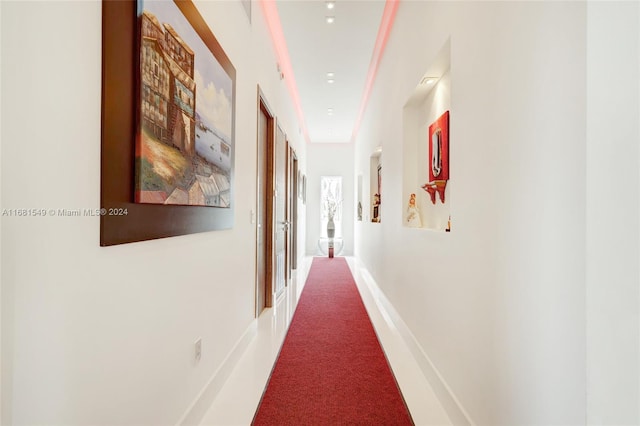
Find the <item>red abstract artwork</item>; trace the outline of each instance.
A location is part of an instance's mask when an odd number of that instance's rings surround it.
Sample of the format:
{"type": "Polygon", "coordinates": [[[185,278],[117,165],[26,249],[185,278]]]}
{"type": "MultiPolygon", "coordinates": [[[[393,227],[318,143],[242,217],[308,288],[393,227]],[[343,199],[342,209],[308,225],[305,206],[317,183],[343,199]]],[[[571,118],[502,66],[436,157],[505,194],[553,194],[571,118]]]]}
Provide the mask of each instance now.
{"type": "Polygon", "coordinates": [[[429,182],[440,181],[445,181],[449,179],[449,111],[446,111],[433,123],[429,127],[429,182]]]}

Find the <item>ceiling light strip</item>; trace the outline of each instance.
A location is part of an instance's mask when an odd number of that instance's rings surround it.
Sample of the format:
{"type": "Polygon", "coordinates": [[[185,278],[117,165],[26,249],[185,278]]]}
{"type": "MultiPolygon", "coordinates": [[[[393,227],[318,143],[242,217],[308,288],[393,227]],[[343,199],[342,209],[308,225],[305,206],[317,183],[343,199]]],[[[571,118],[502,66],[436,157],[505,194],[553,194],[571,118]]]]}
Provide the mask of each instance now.
{"type": "Polygon", "coordinates": [[[296,112],[305,141],[310,144],[310,140],[302,109],[298,91],[288,51],[286,40],[283,33],[275,0],[261,0],[260,3],[275,50],[277,61],[284,75],[284,79],[296,112]]]}
{"type": "Polygon", "coordinates": [[[352,134],[351,141],[355,142],[368,102],[371,91],[376,78],[378,68],[384,52],[394,21],[397,10],[399,4],[399,0],[386,0],[386,2],[376,40],[368,72],[362,99],[352,134]]]}

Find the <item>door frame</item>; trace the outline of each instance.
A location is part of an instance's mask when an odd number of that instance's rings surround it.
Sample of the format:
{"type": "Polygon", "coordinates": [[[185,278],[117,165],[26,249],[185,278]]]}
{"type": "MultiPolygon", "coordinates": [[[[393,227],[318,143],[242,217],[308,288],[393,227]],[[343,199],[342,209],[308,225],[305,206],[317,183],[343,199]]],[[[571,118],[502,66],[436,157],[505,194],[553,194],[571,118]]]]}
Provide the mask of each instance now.
{"type": "Polygon", "coordinates": [[[259,115],[262,110],[267,117],[267,145],[264,151],[265,158],[260,158],[260,151],[258,146],[259,140],[258,130],[256,130],[256,209],[255,232],[256,251],[255,272],[255,317],[257,318],[261,311],[262,307],[258,306],[260,286],[258,273],[261,256],[258,252],[258,235],[260,231],[258,227],[259,220],[258,216],[260,197],[258,192],[259,182],[262,177],[258,172],[260,162],[264,160],[265,168],[264,183],[265,193],[263,198],[264,202],[265,216],[265,252],[263,257],[265,273],[265,308],[273,307],[274,272],[273,268],[274,260],[274,240],[275,234],[274,223],[273,198],[274,176],[274,146],[275,140],[276,118],[259,85],[257,89],[257,107],[256,124],[258,128],[259,115]]]}
{"type": "Polygon", "coordinates": [[[275,272],[272,276],[273,278],[272,285],[274,301],[283,294],[286,288],[289,284],[290,273],[289,250],[290,220],[289,211],[290,199],[289,182],[289,143],[288,136],[283,126],[280,125],[280,121],[276,117],[274,137],[271,154],[272,154],[272,181],[272,200],[271,204],[272,214],[272,219],[270,222],[272,226],[272,247],[271,251],[272,261],[272,271],[276,271],[277,254],[275,250],[277,235],[277,226],[284,226],[284,285],[278,292],[276,280],[277,278],[275,272]],[[277,223],[276,210],[277,212],[276,181],[276,145],[278,136],[278,132],[282,133],[284,146],[284,156],[283,160],[284,164],[284,224],[277,223]]]}
{"type": "Polygon", "coordinates": [[[291,212],[290,219],[290,233],[289,237],[291,249],[289,253],[290,263],[289,274],[291,274],[293,270],[297,270],[298,252],[297,254],[298,225],[298,159],[295,150],[290,145],[289,150],[289,174],[290,178],[289,193],[289,207],[291,212]]]}

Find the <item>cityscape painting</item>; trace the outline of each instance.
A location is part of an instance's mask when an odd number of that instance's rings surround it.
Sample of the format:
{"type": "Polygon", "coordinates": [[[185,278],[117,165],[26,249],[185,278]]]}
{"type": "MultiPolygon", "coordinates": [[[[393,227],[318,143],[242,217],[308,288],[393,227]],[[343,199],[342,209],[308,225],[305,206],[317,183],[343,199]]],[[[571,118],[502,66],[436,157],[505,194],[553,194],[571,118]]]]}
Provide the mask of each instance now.
{"type": "Polygon", "coordinates": [[[176,3],[164,0],[138,0],[139,49],[140,77],[139,123],[136,136],[135,165],[135,202],[140,203],[207,206],[231,208],[233,190],[235,70],[209,30],[198,33],[176,3]]]}

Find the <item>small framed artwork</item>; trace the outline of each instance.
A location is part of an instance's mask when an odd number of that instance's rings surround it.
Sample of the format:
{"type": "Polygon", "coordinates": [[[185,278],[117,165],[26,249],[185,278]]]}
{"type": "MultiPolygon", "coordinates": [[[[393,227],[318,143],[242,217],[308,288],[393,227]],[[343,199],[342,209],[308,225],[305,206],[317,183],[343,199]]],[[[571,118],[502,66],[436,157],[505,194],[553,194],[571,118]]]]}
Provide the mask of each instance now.
{"type": "Polygon", "coordinates": [[[381,174],[382,165],[380,164],[378,164],[377,169],[377,195],[378,193],[381,198],[382,191],[381,190],[382,175],[381,174]]]}
{"type": "Polygon", "coordinates": [[[433,123],[429,127],[429,181],[445,181],[449,179],[449,111],[446,111],[433,123]]]}

